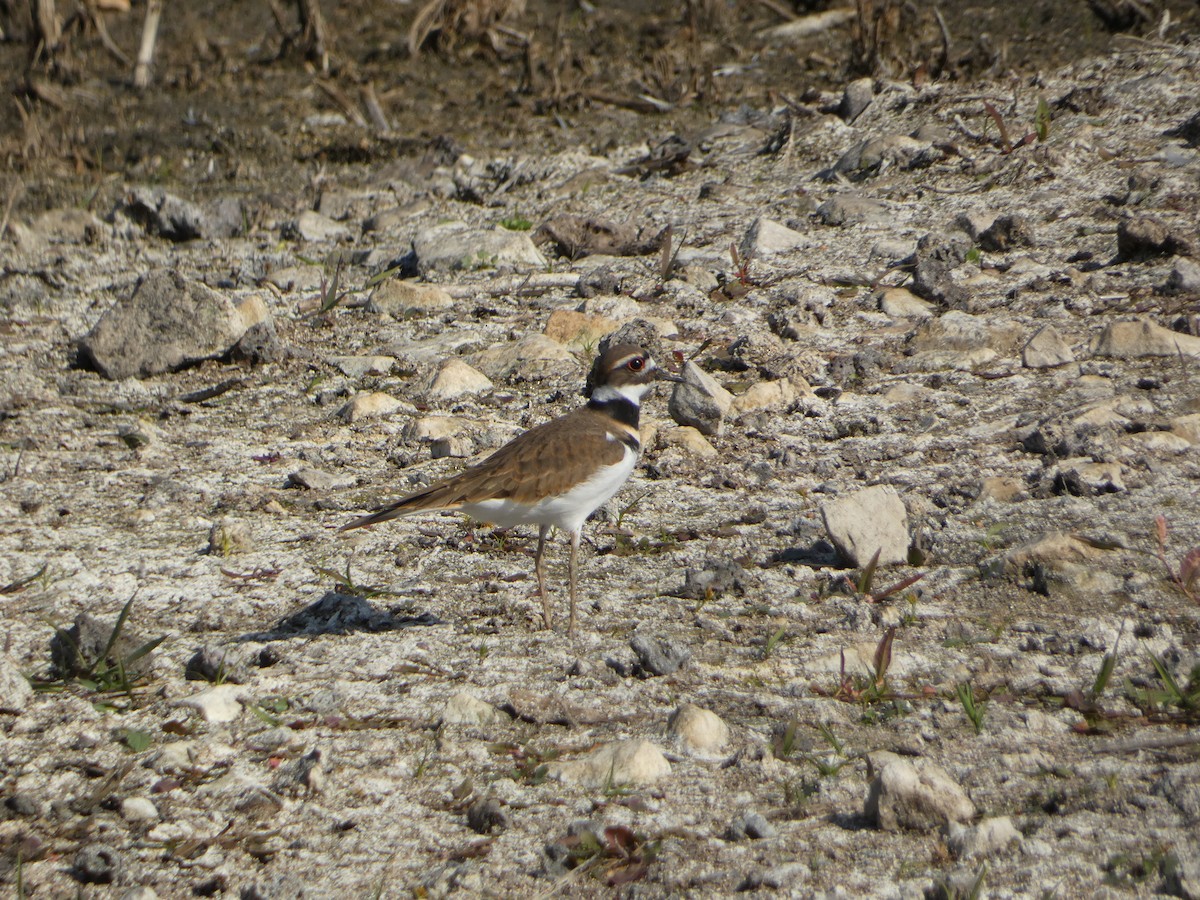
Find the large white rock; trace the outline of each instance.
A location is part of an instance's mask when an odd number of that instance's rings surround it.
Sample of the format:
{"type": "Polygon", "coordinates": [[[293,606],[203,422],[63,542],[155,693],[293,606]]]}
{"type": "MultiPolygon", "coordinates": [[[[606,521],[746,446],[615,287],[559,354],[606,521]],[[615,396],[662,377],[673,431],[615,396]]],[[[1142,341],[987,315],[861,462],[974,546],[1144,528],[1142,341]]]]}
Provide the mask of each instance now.
{"type": "Polygon", "coordinates": [[[870,785],[864,807],[865,817],[883,831],[907,829],[931,831],[945,827],[952,822],[965,823],[971,821],[976,813],[975,806],[965,792],[943,768],[924,760],[914,764],[888,751],[880,751],[869,755],[871,766],[875,773],[870,785]]]}
{"type": "Polygon", "coordinates": [[[899,494],[891,486],[877,485],[822,504],[821,511],[826,530],[839,553],[855,566],[866,566],[878,549],[880,565],[906,562],[910,540],[906,508],[899,494]]]}
{"type": "Polygon", "coordinates": [[[602,788],[610,786],[649,784],[671,773],[671,766],[659,748],[645,739],[633,739],[609,744],[599,748],[581,759],[551,763],[548,767],[548,775],[553,778],[591,788],[602,788]]]}
{"type": "Polygon", "coordinates": [[[255,325],[270,321],[270,313],[262,299],[254,294],[239,303],[197,281],[188,280],[172,269],[155,269],[143,276],[128,299],[119,301],[105,313],[80,343],[80,349],[104,376],[116,380],[132,377],[147,377],[224,355],[255,325]]]}

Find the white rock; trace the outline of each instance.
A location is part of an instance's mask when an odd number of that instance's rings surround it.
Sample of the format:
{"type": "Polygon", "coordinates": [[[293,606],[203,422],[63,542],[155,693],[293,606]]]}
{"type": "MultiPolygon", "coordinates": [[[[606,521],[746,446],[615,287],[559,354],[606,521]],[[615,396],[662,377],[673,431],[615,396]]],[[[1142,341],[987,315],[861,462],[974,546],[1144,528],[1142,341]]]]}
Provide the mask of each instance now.
{"type": "MultiPolygon", "coordinates": [[[[718,456],[718,451],[696,428],[689,426],[677,426],[659,430],[658,437],[664,446],[676,446],[688,453],[703,458],[712,458],[718,456]]],[[[644,446],[650,446],[649,442],[643,440],[644,446]]]]}
{"type": "Polygon", "coordinates": [[[481,700],[466,690],[460,690],[450,698],[443,710],[442,723],[448,724],[478,726],[503,724],[510,721],[508,716],[493,706],[481,700]]]}
{"type": "Polygon", "coordinates": [[[693,363],[688,361],[683,367],[681,374],[684,382],[675,385],[668,403],[668,412],[678,425],[694,427],[706,436],[719,436],[723,431],[725,419],[730,415],[734,397],[713,378],[693,363]]]}
{"type": "Polygon", "coordinates": [[[342,407],[338,411],[337,416],[347,423],[353,423],[368,418],[388,416],[402,409],[405,405],[399,400],[383,392],[363,392],[356,395],[342,407]]]}
{"type": "Polygon", "coordinates": [[[796,400],[796,389],[788,379],[778,379],[778,380],[758,382],[752,385],[743,393],[735,396],[731,405],[731,413],[736,416],[755,410],[783,410],[796,400]]]}
{"type": "Polygon", "coordinates": [[[337,242],[350,240],[352,236],[351,232],[346,226],[312,210],[305,210],[298,218],[295,224],[295,231],[304,241],[317,242],[337,242]]]}
{"type": "Polygon", "coordinates": [[[218,723],[235,721],[242,711],[241,697],[245,690],[241,685],[226,684],[214,686],[181,701],[181,705],[198,710],[205,721],[218,723]]]}
{"type": "Polygon", "coordinates": [[[368,311],[386,314],[398,319],[429,314],[445,310],[454,306],[454,300],[447,291],[435,285],[418,283],[411,281],[394,279],[383,282],[373,292],[367,304],[368,311]]]}
{"type": "Polygon", "coordinates": [[[684,704],[673,713],[668,723],[668,733],[683,751],[699,757],[710,758],[717,758],[728,744],[730,733],[728,725],[715,713],[692,704],[684,704]]]}
{"type": "Polygon", "coordinates": [[[531,334],[517,341],[494,345],[467,358],[472,365],[492,379],[504,379],[518,373],[532,379],[545,378],[551,372],[557,375],[569,375],[581,369],[583,364],[569,349],[542,334],[531,334]]]}
{"type": "Polygon", "coordinates": [[[8,654],[0,653],[0,711],[8,713],[19,713],[26,707],[33,694],[30,684],[20,671],[15,662],[8,654]]]}
{"type": "Polygon", "coordinates": [[[285,292],[294,291],[315,291],[320,289],[324,275],[322,268],[316,265],[287,266],[274,271],[267,276],[266,281],[285,292]]]}
{"type": "Polygon", "coordinates": [[[1001,353],[1007,353],[1016,349],[1022,335],[1021,326],[1005,321],[999,322],[955,310],[947,312],[936,319],[921,325],[914,334],[910,342],[911,349],[918,351],[973,351],[985,348],[1001,353]]]}
{"type": "Polygon", "coordinates": [[[481,393],[491,390],[495,385],[488,377],[458,357],[450,357],[442,362],[426,381],[424,388],[425,395],[428,399],[445,401],[454,400],[467,395],[481,393]]]}
{"type": "Polygon", "coordinates": [[[822,504],[821,511],[826,530],[838,551],[855,566],[866,566],[878,549],[880,565],[906,562],[909,542],[907,511],[901,498],[893,487],[877,485],[822,504]]]}
{"type": "Polygon", "coordinates": [[[505,267],[523,271],[546,268],[547,262],[527,233],[498,228],[490,230],[468,228],[464,223],[456,222],[423,229],[414,237],[413,247],[421,273],[437,270],[448,271],[505,267]]]}
{"type": "Polygon", "coordinates": [[[176,772],[191,768],[194,764],[194,759],[197,748],[197,742],[193,740],[183,740],[170,742],[162,747],[150,764],[154,771],[161,773],[168,772],[176,772]]]}
{"type": "Polygon", "coordinates": [[[660,749],[642,738],[612,743],[601,747],[582,759],[550,763],[548,767],[548,775],[559,780],[593,788],[621,785],[635,785],[651,783],[671,773],[670,765],[660,749]]]}
{"type": "Polygon", "coordinates": [[[1094,344],[1095,355],[1120,358],[1134,358],[1158,356],[1176,357],[1181,353],[1186,356],[1200,357],[1200,337],[1175,332],[1147,320],[1112,323],[1106,327],[1094,344]]]}
{"type": "Polygon", "coordinates": [[[928,831],[943,827],[952,822],[967,823],[975,816],[975,806],[963,790],[942,767],[923,760],[915,764],[886,751],[869,754],[870,768],[875,771],[864,807],[865,817],[883,831],[896,831],[906,828],[928,831]]]}
{"type": "Polygon", "coordinates": [[[1174,260],[1173,268],[1166,282],[1167,290],[1175,292],[1200,292],[1200,263],[1187,257],[1179,257],[1174,260]]]}
{"type": "Polygon", "coordinates": [[[157,820],[159,816],[157,808],[150,799],[143,797],[128,797],[121,802],[121,814],[124,819],[133,822],[145,822],[157,820]]]}
{"type": "Polygon", "coordinates": [[[1200,412],[1177,417],[1171,420],[1171,433],[1186,440],[1191,444],[1200,444],[1200,412]]]}
{"type": "Polygon", "coordinates": [[[468,429],[468,421],[460,417],[444,415],[429,415],[413,420],[406,424],[402,432],[402,438],[408,442],[431,443],[457,437],[463,434],[468,429]]]}
{"type": "Polygon", "coordinates": [[[947,835],[947,843],[952,853],[960,859],[968,859],[990,856],[1019,845],[1022,840],[1022,835],[1015,827],[1008,816],[983,819],[975,826],[965,826],[957,822],[948,822],[947,835]]]}
{"type": "Polygon", "coordinates": [[[883,293],[880,302],[880,310],[892,318],[927,319],[931,318],[936,314],[935,307],[930,303],[918,297],[910,291],[904,288],[890,288],[883,293]]]}
{"type": "Polygon", "coordinates": [[[198,281],[188,279],[171,269],[153,269],[140,279],[131,296],[120,301],[104,313],[91,330],[80,342],[80,349],[102,374],[114,380],[155,375],[226,354],[254,325],[271,321],[270,313],[261,297],[249,295],[236,301],[198,281]]]}
{"type": "Polygon", "coordinates": [[[1038,330],[1030,339],[1022,351],[1022,362],[1026,368],[1052,368],[1073,362],[1075,358],[1071,349],[1053,326],[1047,325],[1038,330]]]}
{"type": "Polygon", "coordinates": [[[394,357],[385,355],[370,355],[366,356],[332,356],[327,361],[351,378],[360,378],[370,375],[386,375],[390,372],[396,361],[394,357]]]}
{"type": "Polygon", "coordinates": [[[811,243],[807,236],[770,219],[760,217],[753,222],[743,240],[740,250],[743,259],[751,259],[764,257],[807,246],[811,243]]]}

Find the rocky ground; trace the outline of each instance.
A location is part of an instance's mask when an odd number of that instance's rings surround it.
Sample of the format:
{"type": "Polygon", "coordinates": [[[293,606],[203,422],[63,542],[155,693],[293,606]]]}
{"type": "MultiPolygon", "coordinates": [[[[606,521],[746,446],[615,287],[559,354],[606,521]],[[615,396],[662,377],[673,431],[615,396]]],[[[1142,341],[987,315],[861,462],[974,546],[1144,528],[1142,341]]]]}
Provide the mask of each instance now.
{"type": "MultiPolygon", "coordinates": [[[[494,150],[433,142],[380,159],[306,160],[271,196],[247,196],[219,146],[189,148],[186,170],[231,172],[191,193],[170,178],[105,180],[106,207],[11,205],[0,244],[0,611],[0,884],[23,897],[630,895],[1200,897],[1200,504],[1200,151],[1200,50],[1184,32],[1167,29],[1043,75],[964,81],[879,78],[712,114],[704,125],[656,139],[494,150]],[[645,463],[585,533],[580,634],[542,630],[533,576],[534,536],[432,514],[339,535],[351,516],[448,473],[573,405],[599,341],[619,327],[648,341],[690,384],[650,397],[643,416],[645,463]]],[[[549,555],[558,610],[565,612],[565,547],[549,555]]],[[[315,143],[350,126],[316,114],[305,126],[315,143]]]]}

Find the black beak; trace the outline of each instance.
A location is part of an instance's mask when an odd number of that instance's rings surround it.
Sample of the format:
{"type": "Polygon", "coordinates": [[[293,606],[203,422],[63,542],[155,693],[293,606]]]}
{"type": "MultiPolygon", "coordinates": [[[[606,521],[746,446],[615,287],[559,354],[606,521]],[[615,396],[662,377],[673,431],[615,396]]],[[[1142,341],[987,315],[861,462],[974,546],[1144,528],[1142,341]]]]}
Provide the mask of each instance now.
{"type": "Polygon", "coordinates": [[[685,379],[680,376],[663,369],[657,369],[656,381],[664,381],[676,383],[685,383],[685,379]]]}

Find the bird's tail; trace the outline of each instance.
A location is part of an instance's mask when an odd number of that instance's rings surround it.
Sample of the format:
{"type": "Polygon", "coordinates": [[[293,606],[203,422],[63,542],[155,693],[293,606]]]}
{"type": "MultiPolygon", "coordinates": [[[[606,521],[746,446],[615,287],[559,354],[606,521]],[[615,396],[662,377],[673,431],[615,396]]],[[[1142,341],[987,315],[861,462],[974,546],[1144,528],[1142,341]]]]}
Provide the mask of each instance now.
{"type": "Polygon", "coordinates": [[[355,519],[339,528],[339,532],[374,525],[416,512],[457,508],[462,502],[446,495],[445,485],[436,485],[428,489],[405,497],[393,503],[378,509],[368,515],[355,519]]]}

